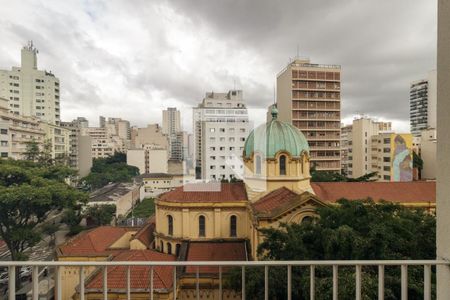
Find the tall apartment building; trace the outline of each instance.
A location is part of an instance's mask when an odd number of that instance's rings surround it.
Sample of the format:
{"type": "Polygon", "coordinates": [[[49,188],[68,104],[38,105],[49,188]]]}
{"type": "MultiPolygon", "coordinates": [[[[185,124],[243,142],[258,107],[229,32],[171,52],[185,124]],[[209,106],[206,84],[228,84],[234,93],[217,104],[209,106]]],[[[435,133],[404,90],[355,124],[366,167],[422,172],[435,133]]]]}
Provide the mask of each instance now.
{"type": "Polygon", "coordinates": [[[173,107],[169,107],[167,110],[163,110],[162,127],[163,134],[169,135],[170,134],[175,134],[180,131],[181,131],[181,124],[180,111],[173,107]]]}
{"type": "Polygon", "coordinates": [[[126,141],[118,136],[115,130],[115,126],[106,126],[104,127],[95,127],[81,128],[81,135],[85,136],[89,136],[91,139],[91,146],[92,158],[104,158],[112,155],[116,152],[126,152],[126,141]]]}
{"type": "Polygon", "coordinates": [[[197,107],[193,109],[193,125],[195,145],[195,159],[196,179],[216,180],[236,178],[240,178],[243,174],[243,169],[242,154],[245,141],[251,127],[249,121],[242,90],[231,90],[226,93],[206,93],[205,97],[197,107]]]}
{"type": "Polygon", "coordinates": [[[371,172],[372,156],[371,147],[372,149],[372,137],[384,132],[391,131],[391,122],[379,122],[367,117],[361,117],[357,119],[354,119],[352,124],[341,128],[342,147],[346,145],[342,152],[347,153],[346,157],[342,157],[342,168],[347,175],[352,178],[356,178],[371,172]]]}
{"type": "Polygon", "coordinates": [[[410,119],[411,133],[415,136],[420,136],[422,130],[430,128],[436,128],[436,117],[437,113],[436,109],[437,103],[436,101],[437,97],[437,74],[435,70],[429,72],[426,79],[419,80],[411,83],[410,88],[410,119]]]}
{"type": "Polygon", "coordinates": [[[8,99],[0,98],[0,157],[2,158],[23,159],[27,148],[27,143],[33,141],[42,144],[45,139],[45,132],[40,126],[39,118],[34,117],[30,117],[18,115],[10,111],[8,99]]]}
{"type": "Polygon", "coordinates": [[[145,145],[155,145],[163,148],[169,151],[169,142],[167,136],[163,134],[161,126],[158,124],[148,124],[146,128],[141,128],[133,127],[131,130],[131,148],[141,148],[145,145]]]}
{"type": "Polygon", "coordinates": [[[279,111],[278,119],[291,123],[303,132],[309,144],[311,161],[315,165],[317,170],[323,170],[341,172],[340,155],[341,91],[341,69],[339,65],[327,65],[311,63],[309,59],[296,59],[284,68],[277,76],[277,107],[279,111]]]}
{"type": "Polygon", "coordinates": [[[81,177],[88,175],[92,166],[92,144],[91,137],[87,135],[82,135],[82,128],[88,128],[88,120],[82,117],[78,117],[78,118],[70,122],[61,122],[61,126],[70,130],[70,137],[69,160],[69,165],[74,169],[78,170],[78,175],[81,177]]]}
{"type": "Polygon", "coordinates": [[[139,149],[129,149],[127,152],[127,165],[135,166],[139,168],[140,174],[159,173],[168,173],[168,153],[167,149],[162,148],[155,145],[144,145],[139,149]]]}
{"type": "Polygon", "coordinates": [[[122,139],[125,140],[131,140],[131,128],[130,123],[128,120],[124,120],[120,118],[108,118],[108,122],[101,122],[103,121],[99,122],[104,124],[103,125],[102,127],[113,126],[116,134],[117,135],[122,139]]]}
{"type": "Polygon", "coordinates": [[[53,159],[62,163],[69,164],[70,162],[69,156],[70,150],[70,137],[71,131],[64,127],[58,125],[41,122],[40,127],[44,130],[45,134],[45,141],[49,143],[51,150],[50,148],[52,159],[53,159]]]}
{"type": "Polygon", "coordinates": [[[378,172],[378,180],[381,181],[405,182],[413,180],[413,165],[412,144],[413,138],[412,134],[398,134],[390,132],[392,133],[381,133],[371,137],[371,172],[378,172]]]}
{"type": "Polygon", "coordinates": [[[59,80],[53,73],[43,70],[38,70],[37,65],[37,58],[38,50],[34,47],[32,42],[29,42],[27,46],[23,47],[21,51],[21,67],[14,67],[10,70],[0,70],[0,97],[9,100],[9,108],[14,114],[26,116],[35,116],[44,122],[52,124],[58,124],[60,120],[60,87],[59,80]]]}

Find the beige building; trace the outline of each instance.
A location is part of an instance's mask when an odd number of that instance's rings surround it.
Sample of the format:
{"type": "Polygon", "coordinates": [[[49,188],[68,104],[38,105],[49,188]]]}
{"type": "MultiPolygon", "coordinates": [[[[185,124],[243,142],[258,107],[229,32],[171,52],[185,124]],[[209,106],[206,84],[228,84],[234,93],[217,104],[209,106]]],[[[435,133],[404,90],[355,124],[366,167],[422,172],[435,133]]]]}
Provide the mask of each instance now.
{"type": "Polygon", "coordinates": [[[126,144],[124,140],[117,135],[114,126],[107,126],[105,127],[95,127],[81,128],[81,135],[88,136],[91,138],[91,146],[92,158],[104,158],[112,155],[116,152],[126,152],[126,144]]]}
{"type": "Polygon", "coordinates": [[[163,193],[167,192],[185,184],[194,182],[196,178],[192,175],[175,174],[159,173],[146,173],[139,176],[141,181],[140,196],[141,199],[147,198],[151,198],[156,197],[163,193]]]}
{"type": "Polygon", "coordinates": [[[45,141],[45,132],[40,126],[40,121],[35,117],[30,117],[18,115],[10,111],[8,104],[8,100],[0,97],[0,157],[2,158],[23,159],[26,151],[28,141],[29,142],[34,141],[41,144],[45,141]]]}
{"type": "Polygon", "coordinates": [[[70,137],[71,131],[67,128],[56,125],[41,122],[40,125],[43,130],[44,130],[45,134],[45,141],[50,143],[52,159],[61,162],[69,164],[70,162],[69,154],[70,152],[70,137]]]}
{"type": "Polygon", "coordinates": [[[310,146],[310,153],[311,163],[315,165],[317,170],[323,170],[341,172],[340,155],[341,91],[341,67],[337,65],[326,65],[311,63],[309,59],[296,59],[284,68],[277,76],[277,107],[279,111],[279,119],[292,124],[303,132],[307,139],[310,146]]]}
{"type": "Polygon", "coordinates": [[[84,135],[81,134],[82,128],[88,128],[88,121],[84,118],[80,117],[70,122],[61,122],[61,126],[70,130],[70,138],[69,161],[69,165],[78,171],[78,175],[81,177],[88,175],[92,166],[92,141],[90,136],[84,135]]]}
{"type": "Polygon", "coordinates": [[[419,154],[423,161],[423,168],[421,172],[421,179],[429,180],[432,179],[436,179],[437,165],[437,160],[436,156],[437,150],[437,138],[436,129],[430,129],[421,131],[420,143],[420,147],[419,154]]]}
{"type": "Polygon", "coordinates": [[[44,122],[52,124],[58,124],[60,120],[60,87],[59,80],[55,75],[48,71],[37,69],[37,57],[38,51],[30,40],[27,46],[23,47],[21,51],[21,67],[14,67],[10,70],[0,70],[0,97],[9,100],[9,108],[15,115],[32,116],[37,117],[44,122]]]}
{"type": "Polygon", "coordinates": [[[181,122],[180,111],[179,111],[174,107],[170,107],[165,110],[163,110],[162,123],[162,133],[166,135],[175,134],[180,131],[181,131],[181,122]]]}
{"type": "Polygon", "coordinates": [[[168,173],[168,152],[166,149],[152,145],[143,145],[141,149],[128,149],[127,154],[127,164],[129,165],[138,167],[140,174],[149,173],[168,173]]]}
{"type": "Polygon", "coordinates": [[[146,128],[141,128],[133,127],[131,130],[131,143],[132,147],[138,148],[142,148],[143,145],[156,145],[165,149],[169,149],[169,142],[167,136],[163,134],[162,129],[158,124],[149,124],[146,128]]]}
{"type": "Polygon", "coordinates": [[[342,169],[345,170],[347,175],[352,178],[357,178],[371,172],[372,158],[371,147],[372,149],[372,137],[383,132],[391,132],[391,122],[380,122],[363,116],[356,119],[354,119],[352,125],[345,126],[341,128],[341,139],[342,147],[347,146],[342,152],[347,153],[346,157],[342,157],[342,169]]]}
{"type": "Polygon", "coordinates": [[[370,151],[371,155],[370,164],[370,172],[378,172],[378,181],[404,182],[413,181],[413,146],[412,144],[413,138],[412,134],[381,133],[371,137],[371,146],[370,151]]]}

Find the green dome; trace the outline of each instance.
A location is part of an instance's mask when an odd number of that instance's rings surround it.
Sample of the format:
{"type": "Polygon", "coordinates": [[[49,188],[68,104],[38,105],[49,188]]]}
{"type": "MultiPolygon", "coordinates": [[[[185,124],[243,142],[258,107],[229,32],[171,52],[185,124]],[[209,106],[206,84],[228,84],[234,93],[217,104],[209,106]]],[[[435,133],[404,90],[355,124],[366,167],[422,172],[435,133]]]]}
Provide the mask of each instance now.
{"type": "Polygon", "coordinates": [[[244,158],[250,158],[253,152],[259,152],[264,154],[266,158],[274,158],[277,152],[282,151],[287,151],[294,157],[300,157],[303,151],[309,153],[309,146],[307,141],[302,132],[291,124],[277,120],[277,116],[278,112],[275,106],[272,110],[272,120],[265,124],[260,125],[250,133],[246,140],[244,147],[244,158]]]}

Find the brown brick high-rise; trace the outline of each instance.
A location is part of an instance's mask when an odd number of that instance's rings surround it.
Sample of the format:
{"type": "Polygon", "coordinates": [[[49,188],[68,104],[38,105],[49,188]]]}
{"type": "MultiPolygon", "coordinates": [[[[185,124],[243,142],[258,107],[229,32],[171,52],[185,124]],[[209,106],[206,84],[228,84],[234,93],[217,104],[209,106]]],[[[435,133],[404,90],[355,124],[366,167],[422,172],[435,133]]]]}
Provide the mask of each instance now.
{"type": "Polygon", "coordinates": [[[277,79],[277,105],[279,112],[279,117],[282,121],[290,122],[304,133],[308,141],[310,148],[311,163],[316,165],[317,170],[340,171],[340,156],[341,90],[340,77],[341,69],[339,65],[330,65],[314,64],[310,63],[309,59],[296,59],[278,74],[277,79]]]}

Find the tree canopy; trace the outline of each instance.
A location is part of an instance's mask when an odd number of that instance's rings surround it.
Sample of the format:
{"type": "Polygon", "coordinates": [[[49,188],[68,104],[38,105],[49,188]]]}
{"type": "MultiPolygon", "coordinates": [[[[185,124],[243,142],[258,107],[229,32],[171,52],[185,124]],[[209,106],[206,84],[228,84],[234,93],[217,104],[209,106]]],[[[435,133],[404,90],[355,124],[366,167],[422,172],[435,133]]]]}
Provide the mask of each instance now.
{"type": "Polygon", "coordinates": [[[88,220],[88,222],[92,222],[93,223],[97,226],[110,225],[115,213],[116,213],[116,206],[114,205],[105,204],[103,205],[95,205],[89,206],[87,207],[85,213],[84,211],[84,215],[88,220]]]}
{"type": "MultiPolygon", "coordinates": [[[[33,246],[42,239],[40,227],[51,213],[58,212],[65,208],[75,207],[87,201],[87,197],[85,193],[71,187],[66,182],[67,178],[75,175],[75,171],[65,166],[59,165],[42,164],[38,162],[31,161],[0,160],[0,236],[5,242],[11,252],[11,256],[13,260],[27,259],[22,251],[33,246]]],[[[40,157],[35,157],[39,162],[40,157]]]]}
{"type": "Polygon", "coordinates": [[[128,182],[132,181],[133,177],[139,175],[139,169],[136,167],[127,165],[126,160],[126,153],[116,152],[114,155],[104,158],[93,159],[93,165],[91,169],[91,173],[82,179],[81,181],[87,188],[92,190],[100,188],[110,183],[123,182],[128,182]]]}
{"type": "Polygon", "coordinates": [[[314,165],[310,169],[311,179],[312,182],[368,182],[377,180],[378,172],[372,172],[356,178],[352,178],[348,177],[345,173],[340,173],[332,171],[318,171],[314,165]]]}
{"type": "MultiPolygon", "coordinates": [[[[260,245],[258,252],[262,260],[372,260],[411,259],[435,259],[435,217],[422,210],[416,210],[390,203],[381,203],[377,204],[372,201],[355,201],[341,200],[338,205],[318,209],[318,218],[312,222],[284,225],[278,229],[267,229],[261,230],[265,240],[260,245]]],[[[332,267],[316,267],[316,299],[331,299],[332,281],[332,267]]],[[[270,271],[270,299],[286,299],[286,268],[272,267],[270,271]]],[[[292,279],[294,283],[293,299],[309,299],[309,268],[294,267],[292,279]]],[[[264,272],[259,269],[249,269],[246,284],[249,299],[260,299],[264,297],[264,272]]],[[[341,267],[339,271],[339,299],[353,299],[355,294],[354,267],[349,268],[341,267]]],[[[410,267],[408,271],[409,279],[409,299],[423,299],[423,267],[410,267]]],[[[377,267],[363,267],[363,299],[377,299],[377,267]]],[[[386,299],[400,299],[400,269],[391,267],[386,269],[385,279],[386,287],[386,299]]],[[[230,283],[235,289],[240,290],[240,271],[233,272],[230,283]]]]}

